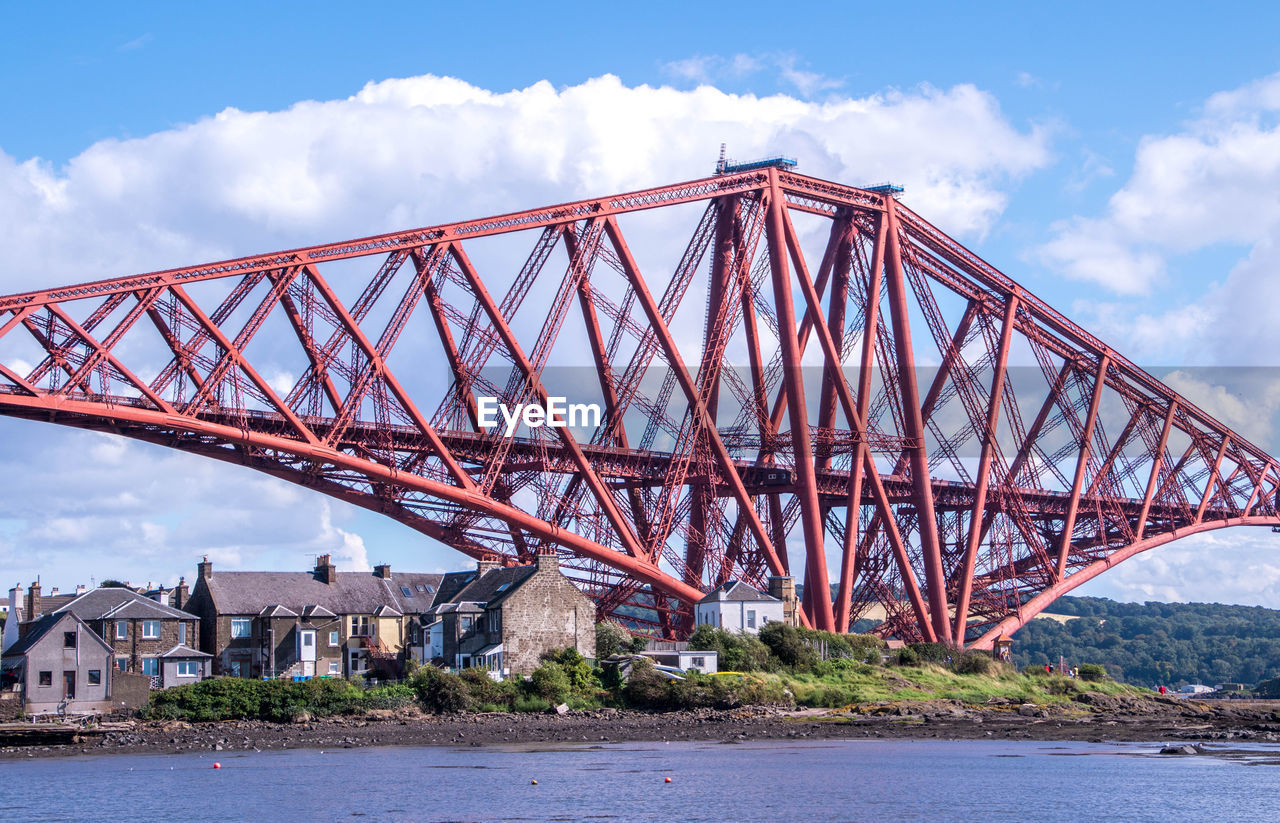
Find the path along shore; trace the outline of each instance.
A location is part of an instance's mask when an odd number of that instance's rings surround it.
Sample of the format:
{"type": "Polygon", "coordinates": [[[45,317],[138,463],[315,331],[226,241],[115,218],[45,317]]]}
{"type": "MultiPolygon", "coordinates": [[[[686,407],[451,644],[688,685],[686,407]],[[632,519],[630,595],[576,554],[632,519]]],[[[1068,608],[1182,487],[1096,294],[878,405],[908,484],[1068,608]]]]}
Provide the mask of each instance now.
{"type": "Polygon", "coordinates": [[[1280,742],[1280,701],[1196,701],[1156,697],[1135,699],[1088,694],[1068,705],[1040,705],[1005,702],[977,705],[945,700],[884,703],[834,709],[786,709],[763,707],[654,713],[608,709],[563,714],[503,713],[425,715],[415,710],[375,711],[361,716],[314,719],[304,716],[286,724],[251,721],[206,723],[126,721],[84,731],[72,741],[44,744],[38,741],[0,747],[0,758],[119,753],[182,753],[310,748],[329,749],[398,745],[482,746],[519,744],[660,741],[897,738],[1179,742],[1190,741],[1231,741],[1280,742]]]}

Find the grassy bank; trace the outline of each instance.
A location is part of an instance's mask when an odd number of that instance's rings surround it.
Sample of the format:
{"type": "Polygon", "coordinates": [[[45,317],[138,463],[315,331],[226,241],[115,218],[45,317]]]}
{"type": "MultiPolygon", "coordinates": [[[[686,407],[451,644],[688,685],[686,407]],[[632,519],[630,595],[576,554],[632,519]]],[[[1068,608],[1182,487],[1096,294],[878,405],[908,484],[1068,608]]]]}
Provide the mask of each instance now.
{"type": "Polygon", "coordinates": [[[1044,705],[1068,703],[1087,692],[1136,697],[1150,692],[1111,681],[1097,666],[1090,669],[1090,679],[1050,675],[1037,668],[1022,673],[979,652],[967,652],[952,660],[951,650],[931,644],[918,644],[899,652],[887,665],[882,662],[882,642],[865,636],[826,636],[787,628],[753,637],[710,631],[695,635],[695,643],[713,648],[745,670],[706,675],[691,671],[675,681],[641,660],[625,680],[616,668],[596,668],[570,648],[549,655],[531,677],[495,682],[479,669],[454,674],[427,667],[413,673],[401,684],[371,688],[336,678],[295,682],[218,678],[156,693],[142,715],[147,718],[204,721],[250,719],[286,722],[308,717],[361,714],[375,709],[416,709],[431,713],[484,712],[540,712],[562,704],[572,709],[625,708],[658,711],[762,705],[839,708],[903,701],[952,700],[974,705],[1009,701],[1044,705]],[[820,659],[814,648],[822,648],[829,658],[820,659]]]}

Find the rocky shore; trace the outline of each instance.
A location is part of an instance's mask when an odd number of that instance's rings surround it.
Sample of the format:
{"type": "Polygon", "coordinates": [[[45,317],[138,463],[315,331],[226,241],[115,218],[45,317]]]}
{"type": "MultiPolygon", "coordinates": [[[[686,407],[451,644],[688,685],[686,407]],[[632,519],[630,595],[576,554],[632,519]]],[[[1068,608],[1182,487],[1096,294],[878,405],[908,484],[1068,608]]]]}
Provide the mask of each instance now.
{"type": "Polygon", "coordinates": [[[317,719],[301,716],[286,724],[244,721],[205,723],[127,721],[81,736],[77,742],[46,745],[14,745],[0,748],[0,758],[115,753],[181,753],[310,748],[329,749],[400,745],[479,746],[542,743],[613,743],[634,741],[901,738],[1183,742],[1215,740],[1280,742],[1280,701],[1192,701],[1163,698],[1124,698],[1088,693],[1070,705],[1041,705],[996,701],[982,706],[951,701],[894,702],[835,709],[792,710],[766,707],[649,713],[608,709],[560,714],[469,713],[456,715],[423,715],[415,710],[375,711],[362,716],[317,719]]]}

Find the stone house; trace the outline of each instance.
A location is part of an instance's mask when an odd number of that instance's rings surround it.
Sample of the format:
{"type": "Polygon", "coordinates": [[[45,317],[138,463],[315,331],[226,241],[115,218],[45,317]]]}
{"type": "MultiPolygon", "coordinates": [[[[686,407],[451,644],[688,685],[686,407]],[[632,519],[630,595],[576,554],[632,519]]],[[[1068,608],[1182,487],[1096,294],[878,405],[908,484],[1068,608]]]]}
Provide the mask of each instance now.
{"type": "Polygon", "coordinates": [[[321,555],[311,572],[216,572],[206,557],[198,566],[197,580],[184,609],[200,619],[200,647],[213,655],[212,673],[243,677],[351,676],[376,668],[388,676],[398,676],[421,614],[429,610],[440,586],[443,574],[393,573],[389,565],[379,565],[371,572],[338,572],[328,555],[321,555]]]}
{"type": "Polygon", "coordinates": [[[756,635],[764,624],[771,621],[784,621],[784,600],[762,592],[741,581],[731,580],[718,586],[695,604],[695,624],[711,626],[733,632],[744,632],[756,635]]]}
{"type": "Polygon", "coordinates": [[[0,684],[7,690],[17,690],[20,694],[24,712],[29,715],[59,713],[81,714],[106,712],[114,708],[111,691],[114,650],[98,633],[71,611],[59,611],[39,618],[27,624],[21,637],[5,651],[0,662],[0,684]]]}
{"type": "Polygon", "coordinates": [[[151,688],[164,688],[197,681],[209,675],[209,655],[198,650],[198,620],[191,614],[164,604],[128,588],[104,587],[87,591],[58,608],[54,613],[72,612],[88,625],[113,648],[114,665],[117,670],[151,677],[151,688]]]}
{"type": "Polygon", "coordinates": [[[424,653],[427,662],[459,668],[484,667],[497,677],[513,674],[528,674],[539,665],[543,652],[573,646],[583,657],[595,658],[595,606],[561,571],[555,554],[539,554],[533,565],[502,568],[496,562],[480,561],[476,571],[446,575],[440,596],[426,619],[424,631],[427,636],[424,653]]]}

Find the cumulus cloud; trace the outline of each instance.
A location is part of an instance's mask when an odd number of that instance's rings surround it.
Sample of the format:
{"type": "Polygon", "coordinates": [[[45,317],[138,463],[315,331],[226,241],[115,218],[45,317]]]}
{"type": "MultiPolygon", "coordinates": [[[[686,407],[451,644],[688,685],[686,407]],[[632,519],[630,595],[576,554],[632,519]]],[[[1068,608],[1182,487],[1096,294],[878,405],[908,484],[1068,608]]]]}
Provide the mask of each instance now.
{"type": "MultiPolygon", "coordinates": [[[[742,158],[782,152],[798,156],[806,173],[857,184],[890,179],[906,184],[908,204],[954,235],[980,237],[1001,214],[1012,183],[1050,161],[1046,133],[1010,124],[994,97],[970,85],[891,92],[858,98],[834,95],[818,103],[787,95],[729,94],[705,84],[692,90],[627,85],[609,75],[559,89],[545,82],[499,93],[449,77],[424,76],[371,83],[347,99],[300,102],[280,112],[230,110],[141,138],[97,142],[63,166],[0,154],[0,290],[6,293],[132,273],[442,222],[707,175],[722,141],[742,158]]],[[[10,421],[2,423],[7,440],[23,446],[4,455],[0,486],[0,561],[27,577],[56,565],[74,571],[86,548],[121,577],[186,573],[199,553],[231,566],[301,568],[303,555],[330,552],[345,566],[368,567],[370,550],[353,524],[351,508],[241,469],[129,442],[10,421]]],[[[264,367],[264,377],[279,390],[290,384],[297,372],[264,367]]],[[[727,61],[729,71],[756,72],[762,58],[739,56],[727,61]]],[[[721,66],[692,61],[678,70],[695,80],[721,66]]],[[[828,81],[800,73],[790,81],[815,92],[828,81]]]]}
{"type": "Polygon", "coordinates": [[[1138,146],[1132,176],[1110,199],[1104,215],[1063,221],[1054,227],[1055,237],[1038,250],[1040,260],[1068,277],[1096,283],[1122,295],[1149,294],[1166,280],[1168,258],[1216,245],[1273,246],[1280,229],[1280,202],[1274,194],[1280,181],[1280,73],[1235,90],[1214,95],[1204,104],[1202,116],[1188,123],[1178,134],[1145,137],[1138,146]]]}
{"type": "Polygon", "coordinates": [[[1276,551],[1275,538],[1268,530],[1235,528],[1191,536],[1140,554],[1089,582],[1073,593],[1081,595],[1109,597],[1116,600],[1141,602],[1150,600],[1231,603],[1276,608],[1280,603],[1280,555],[1276,551]]]}

